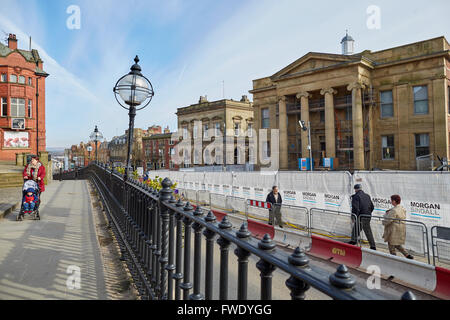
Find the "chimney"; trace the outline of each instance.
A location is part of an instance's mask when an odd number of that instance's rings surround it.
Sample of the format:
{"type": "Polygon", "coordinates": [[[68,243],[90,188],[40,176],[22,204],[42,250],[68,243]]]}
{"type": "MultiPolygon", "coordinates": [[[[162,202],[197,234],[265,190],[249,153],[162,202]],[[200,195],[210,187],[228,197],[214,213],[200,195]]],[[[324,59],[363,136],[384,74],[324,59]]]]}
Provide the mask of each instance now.
{"type": "Polygon", "coordinates": [[[241,102],[246,102],[246,103],[250,102],[247,96],[248,95],[242,95],[242,97],[240,101],[241,102]]]}
{"type": "Polygon", "coordinates": [[[17,48],[17,42],[16,35],[14,34],[9,34],[8,41],[8,47],[12,50],[16,50],[17,48]]]}

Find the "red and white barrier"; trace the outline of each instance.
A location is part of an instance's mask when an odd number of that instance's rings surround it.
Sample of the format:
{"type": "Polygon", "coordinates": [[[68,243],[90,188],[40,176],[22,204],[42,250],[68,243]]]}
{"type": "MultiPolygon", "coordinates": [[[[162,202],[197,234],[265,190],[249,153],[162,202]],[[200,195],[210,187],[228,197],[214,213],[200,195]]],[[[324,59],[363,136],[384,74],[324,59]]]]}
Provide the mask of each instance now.
{"type": "MultiPolygon", "coordinates": [[[[354,268],[359,268],[367,271],[371,265],[379,267],[381,275],[387,277],[392,277],[405,283],[428,292],[437,297],[450,300],[450,270],[443,268],[430,265],[419,261],[411,260],[398,256],[394,256],[383,252],[362,248],[327,238],[314,235],[311,235],[311,245],[308,254],[315,256],[354,268]]],[[[279,240],[287,238],[284,234],[277,235],[277,233],[282,233],[284,230],[277,230],[271,225],[248,219],[248,228],[252,235],[258,238],[262,238],[265,234],[269,234],[271,238],[279,240]]],[[[212,210],[219,222],[228,214],[216,210],[212,210]]]]}
{"type": "Polygon", "coordinates": [[[261,208],[270,209],[272,208],[272,204],[269,202],[260,201],[256,200],[248,200],[248,205],[255,207],[261,208]]]}
{"type": "Polygon", "coordinates": [[[433,295],[442,299],[450,299],[450,270],[434,266],[421,262],[407,259],[382,252],[351,245],[326,238],[312,235],[312,242],[309,254],[354,268],[360,268],[367,271],[372,266],[377,266],[382,276],[388,277],[392,277],[405,283],[430,293],[433,295]]]}

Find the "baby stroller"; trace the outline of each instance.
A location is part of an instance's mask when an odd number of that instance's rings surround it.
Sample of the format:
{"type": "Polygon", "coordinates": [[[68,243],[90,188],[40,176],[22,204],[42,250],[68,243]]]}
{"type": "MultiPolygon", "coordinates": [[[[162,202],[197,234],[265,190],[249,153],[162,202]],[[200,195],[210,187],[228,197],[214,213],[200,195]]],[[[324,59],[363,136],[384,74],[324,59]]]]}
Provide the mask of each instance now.
{"type": "Polygon", "coordinates": [[[34,220],[40,220],[39,210],[40,200],[40,191],[38,183],[33,180],[26,180],[23,185],[22,192],[21,204],[21,208],[19,214],[15,220],[20,221],[24,220],[25,213],[24,208],[23,202],[22,200],[25,195],[26,194],[28,189],[31,188],[35,190],[34,195],[37,199],[34,209],[29,215],[32,216],[34,220]]]}

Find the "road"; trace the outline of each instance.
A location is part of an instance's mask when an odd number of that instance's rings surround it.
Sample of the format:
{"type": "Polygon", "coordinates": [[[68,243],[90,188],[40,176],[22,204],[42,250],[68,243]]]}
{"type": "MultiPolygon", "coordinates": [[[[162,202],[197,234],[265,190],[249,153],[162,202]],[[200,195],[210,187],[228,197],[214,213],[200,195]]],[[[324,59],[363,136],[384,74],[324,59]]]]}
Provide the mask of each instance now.
{"type": "MultiPolygon", "coordinates": [[[[87,181],[56,181],[47,186],[42,196],[41,213],[42,221],[27,220],[20,222],[15,221],[17,210],[4,219],[0,221],[0,299],[87,299],[91,300],[104,299],[113,299],[107,288],[108,280],[102,261],[102,254],[95,227],[94,209],[91,203],[87,181]],[[79,269],[80,275],[79,288],[77,284],[76,275],[79,269]]],[[[257,258],[250,255],[248,278],[248,299],[260,299],[260,271],[256,268],[257,258]]],[[[274,300],[285,300],[290,299],[289,291],[284,284],[289,275],[278,269],[273,274],[273,288],[272,292],[274,300]]],[[[229,256],[229,299],[233,300],[237,299],[237,258],[234,253],[235,246],[231,245],[229,256]]],[[[408,288],[383,280],[381,284],[381,290],[393,299],[399,299],[408,288]]],[[[219,298],[219,248],[216,244],[214,250],[215,255],[214,300],[219,298]]],[[[337,267],[334,263],[310,257],[310,265],[325,269],[329,274],[334,273],[337,267]]],[[[312,288],[306,294],[307,300],[326,300],[331,298],[312,288]]],[[[368,275],[352,269],[351,273],[359,284],[365,286],[368,275]]],[[[434,299],[430,296],[413,290],[418,299],[434,299]]],[[[202,276],[201,291],[204,292],[204,278],[202,276]]],[[[202,241],[203,258],[206,243],[202,241]]],[[[202,271],[206,270],[203,259],[202,271]]],[[[278,250],[290,250],[279,248],[278,250]]],[[[191,256],[191,262],[195,261],[191,256]]]]}

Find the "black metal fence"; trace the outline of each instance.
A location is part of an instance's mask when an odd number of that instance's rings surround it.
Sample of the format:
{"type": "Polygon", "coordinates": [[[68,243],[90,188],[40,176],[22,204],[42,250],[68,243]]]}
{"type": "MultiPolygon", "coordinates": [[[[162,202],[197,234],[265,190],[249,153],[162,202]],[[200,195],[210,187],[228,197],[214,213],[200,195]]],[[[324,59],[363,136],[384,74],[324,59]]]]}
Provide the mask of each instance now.
{"type": "MultiPolygon", "coordinates": [[[[291,255],[278,249],[268,234],[259,241],[251,236],[245,222],[236,233],[232,230],[232,226],[226,216],[219,224],[211,211],[206,214],[199,206],[195,210],[189,203],[175,200],[169,179],[163,179],[162,188],[158,193],[140,182],[130,179],[124,183],[123,176],[99,164],[92,164],[76,172],[78,178],[90,178],[97,189],[119,244],[122,258],[128,265],[140,294],[143,299],[192,300],[227,300],[229,291],[229,251],[232,244],[236,246],[234,253],[238,260],[237,298],[242,301],[247,299],[249,256],[254,255],[260,260],[255,264],[260,272],[260,298],[269,301],[272,297],[272,274],[278,268],[290,274],[284,283],[293,300],[304,300],[310,286],[334,299],[351,300],[375,300],[388,299],[379,291],[373,291],[357,284],[345,265],[340,265],[334,274],[329,274],[325,271],[310,265],[307,255],[298,247],[291,255]],[[213,295],[214,260],[215,238],[220,250],[218,296],[213,295]],[[205,238],[206,254],[202,256],[203,235],[205,238]],[[193,247],[191,241],[192,232],[194,237],[193,247]],[[205,270],[201,270],[203,258],[205,270]],[[204,288],[200,286],[204,276],[204,288]],[[190,261],[193,249],[193,262],[190,261]]],[[[411,292],[406,292],[401,299],[416,299],[411,292]]],[[[76,176],[72,173],[66,173],[67,180],[76,176]]]]}

